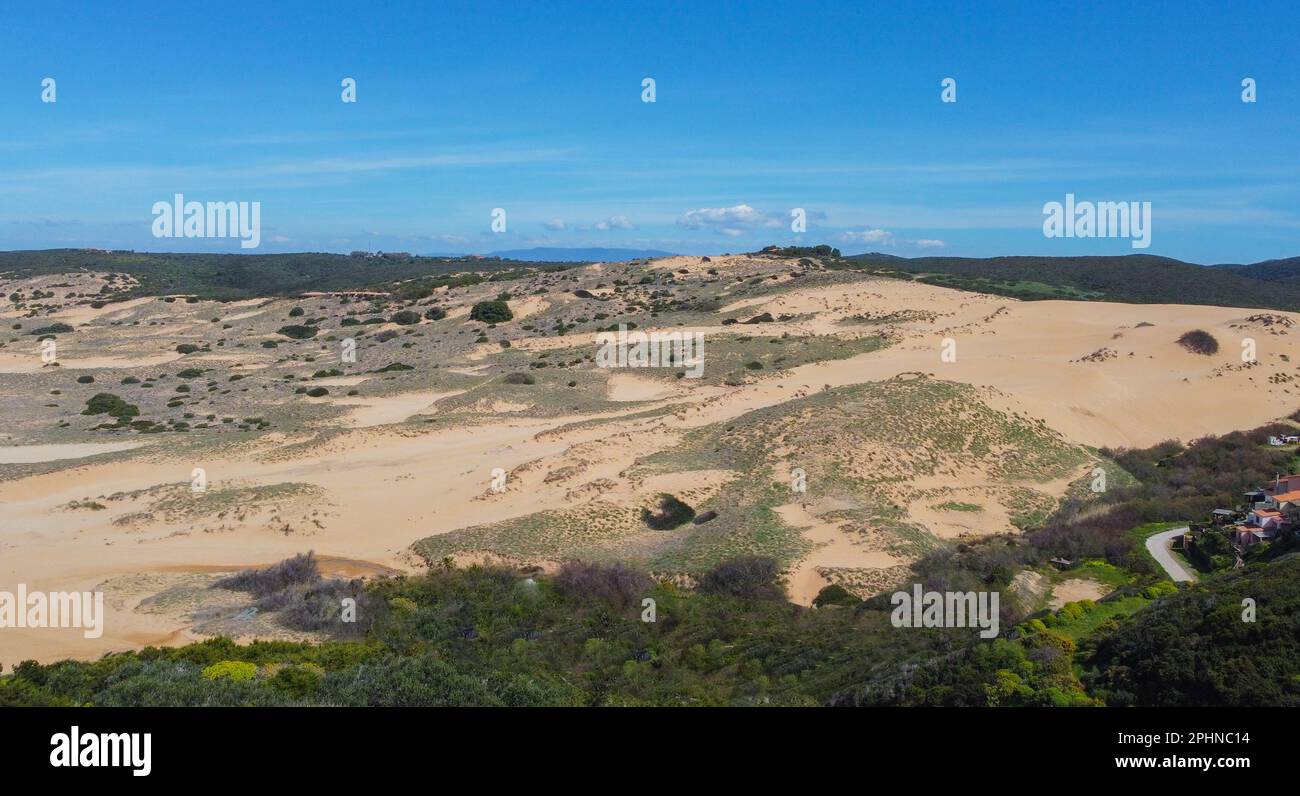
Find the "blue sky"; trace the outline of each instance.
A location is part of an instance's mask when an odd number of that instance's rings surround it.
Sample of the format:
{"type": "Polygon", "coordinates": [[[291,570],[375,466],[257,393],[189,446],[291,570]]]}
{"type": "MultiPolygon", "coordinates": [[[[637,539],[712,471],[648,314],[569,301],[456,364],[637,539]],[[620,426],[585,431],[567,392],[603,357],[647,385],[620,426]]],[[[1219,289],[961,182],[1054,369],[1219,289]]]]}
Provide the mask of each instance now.
{"type": "Polygon", "coordinates": [[[95,9],[54,3],[11,5],[0,23],[0,249],[82,246],[161,251],[240,251],[237,240],[153,238],[151,207],[179,192],[194,201],[260,201],[263,245],[255,251],[349,251],[478,252],[536,246],[615,246],[703,253],[750,250],[772,243],[831,243],[848,252],[875,250],[901,255],[1120,254],[1133,252],[1127,240],[1044,238],[1042,205],[1073,192],[1080,200],[1152,202],[1152,253],[1212,264],[1300,255],[1300,5],[1293,2],[1209,3],[626,3],[592,2],[364,4],[120,3],[95,9]],[[809,213],[806,233],[791,232],[788,212],[798,206],[809,213]],[[940,103],[940,81],[957,80],[957,103],[940,103]],[[1257,79],[1258,102],[1241,102],[1242,78],[1257,79]],[[40,102],[44,77],[57,80],[57,103],[40,102]],[[344,77],[357,80],[357,103],[339,100],[344,77]],[[491,232],[491,210],[506,209],[507,232],[491,232]],[[641,102],[644,77],[656,80],[656,103],[641,102]]]}

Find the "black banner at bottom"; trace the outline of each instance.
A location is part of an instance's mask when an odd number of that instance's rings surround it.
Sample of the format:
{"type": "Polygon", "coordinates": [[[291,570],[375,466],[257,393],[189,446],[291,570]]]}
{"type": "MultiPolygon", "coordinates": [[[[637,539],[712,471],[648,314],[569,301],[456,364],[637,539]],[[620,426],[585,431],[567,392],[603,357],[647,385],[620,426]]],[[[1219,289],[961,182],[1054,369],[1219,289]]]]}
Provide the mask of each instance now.
{"type": "Polygon", "coordinates": [[[341,772],[370,778],[394,766],[445,767],[450,771],[545,771],[581,760],[584,769],[637,770],[650,775],[667,754],[681,765],[713,755],[717,777],[760,780],[810,754],[828,754],[850,766],[882,765],[905,777],[907,771],[956,774],[962,771],[1069,774],[1073,777],[1165,777],[1178,782],[1196,778],[1278,773],[1278,752],[1291,743],[1294,711],[1282,709],[1003,709],[729,710],[688,709],[566,710],[540,709],[100,709],[13,709],[4,711],[0,731],[5,773],[42,775],[42,782],[75,779],[193,782],[213,776],[335,784],[341,772]]]}

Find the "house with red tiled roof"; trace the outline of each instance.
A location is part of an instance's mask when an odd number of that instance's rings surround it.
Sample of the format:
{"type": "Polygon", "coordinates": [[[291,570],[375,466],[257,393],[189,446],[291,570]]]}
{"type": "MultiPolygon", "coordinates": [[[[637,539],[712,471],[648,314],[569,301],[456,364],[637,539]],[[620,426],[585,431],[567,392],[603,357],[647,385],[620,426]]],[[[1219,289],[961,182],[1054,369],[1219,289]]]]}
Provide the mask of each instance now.
{"type": "Polygon", "coordinates": [[[1272,528],[1265,528],[1248,525],[1239,524],[1232,527],[1231,535],[1233,543],[1243,549],[1260,542],[1271,541],[1276,535],[1276,530],[1272,528]]]}
{"type": "Polygon", "coordinates": [[[1294,511],[1300,511],[1300,489],[1272,494],[1266,497],[1265,504],[1270,508],[1285,512],[1294,511]]]}
{"type": "Polygon", "coordinates": [[[1275,530],[1279,529],[1285,519],[1282,512],[1274,509],[1262,508],[1257,508],[1251,510],[1247,515],[1246,524],[1257,528],[1269,530],[1275,530]]]}

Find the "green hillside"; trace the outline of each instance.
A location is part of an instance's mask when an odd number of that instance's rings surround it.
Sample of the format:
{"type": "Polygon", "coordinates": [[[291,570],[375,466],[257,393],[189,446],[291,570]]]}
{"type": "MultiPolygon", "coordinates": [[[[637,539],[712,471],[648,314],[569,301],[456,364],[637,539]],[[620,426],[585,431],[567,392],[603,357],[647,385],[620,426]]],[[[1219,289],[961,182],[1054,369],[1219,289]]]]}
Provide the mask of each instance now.
{"type": "MultiPolygon", "coordinates": [[[[888,274],[907,275],[925,283],[1028,300],[1055,299],[1110,301],[1130,303],[1171,303],[1290,310],[1300,310],[1300,279],[1269,281],[1274,271],[1265,263],[1248,266],[1209,267],[1151,255],[1080,257],[1008,257],[980,258],[936,257],[906,258],[872,253],[848,257],[847,261],[875,267],[888,274]]],[[[1296,259],[1274,263],[1289,264],[1300,278],[1300,265],[1296,259]]]]}
{"type": "Polygon", "coordinates": [[[1300,706],[1300,559],[1300,554],[1289,554],[1267,565],[1255,565],[1207,579],[1202,585],[1179,592],[1138,613],[1095,642],[1095,651],[1087,661],[1084,679],[1090,691],[1111,705],[1148,705],[1189,706],[1239,705],[1300,706]],[[1244,600],[1254,601],[1254,618],[1244,612],[1244,600]]]}
{"type": "Polygon", "coordinates": [[[492,273],[520,269],[534,270],[573,267],[567,265],[473,257],[422,257],[399,253],[375,256],[307,253],[253,255],[194,253],[148,253],[78,249],[0,252],[0,273],[19,278],[80,271],[128,273],[141,283],[134,290],[117,296],[184,294],[206,299],[231,299],[289,296],[308,291],[337,291],[382,288],[393,281],[470,272],[492,273]]]}
{"type": "Polygon", "coordinates": [[[1292,285],[1300,285],[1300,256],[1291,258],[1270,260],[1248,265],[1225,265],[1216,267],[1240,276],[1272,282],[1277,282],[1292,285]]]}

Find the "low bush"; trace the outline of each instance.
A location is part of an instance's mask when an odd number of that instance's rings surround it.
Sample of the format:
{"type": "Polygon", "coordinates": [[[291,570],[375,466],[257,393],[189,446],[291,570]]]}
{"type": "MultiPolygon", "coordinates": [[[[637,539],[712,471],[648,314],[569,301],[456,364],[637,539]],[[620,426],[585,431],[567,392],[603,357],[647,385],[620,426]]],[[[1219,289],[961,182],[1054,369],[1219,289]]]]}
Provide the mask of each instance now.
{"type": "Polygon", "coordinates": [[[583,604],[600,603],[619,610],[635,605],[639,605],[642,598],[648,594],[654,585],[648,575],[619,563],[607,564],[574,561],[563,564],[555,578],[556,585],[569,599],[583,604]]]}
{"type": "Polygon", "coordinates": [[[705,594],[722,595],[747,599],[785,600],[784,590],[779,582],[780,569],[775,559],[765,556],[745,556],[721,562],[700,577],[697,588],[705,594]]]}
{"type": "Polygon", "coordinates": [[[1197,329],[1185,333],[1178,338],[1177,342],[1186,349],[1194,353],[1208,356],[1219,352],[1219,343],[1211,334],[1203,330],[1197,329]]]}
{"type": "Polygon", "coordinates": [[[47,326],[41,327],[28,331],[27,334],[32,335],[39,335],[65,333],[73,332],[75,328],[65,323],[59,322],[47,326]]]}
{"type": "Polygon", "coordinates": [[[308,339],[314,337],[318,331],[317,327],[305,325],[286,325],[277,330],[277,333],[293,339],[308,339]]]}
{"type": "Polygon", "coordinates": [[[671,494],[664,493],[659,495],[657,507],[653,512],[647,508],[643,508],[641,515],[643,521],[650,527],[656,530],[670,530],[692,520],[696,515],[693,508],[671,494]]]}
{"type": "Polygon", "coordinates": [[[140,414],[138,406],[128,403],[123,399],[113,394],[105,393],[100,393],[88,399],[86,409],[80,414],[89,415],[107,414],[122,421],[140,414]]]}
{"type": "Polygon", "coordinates": [[[212,587],[251,593],[260,597],[266,596],[296,584],[307,584],[320,579],[319,568],[313,552],[309,551],[261,569],[247,569],[217,581],[212,587]]]}

